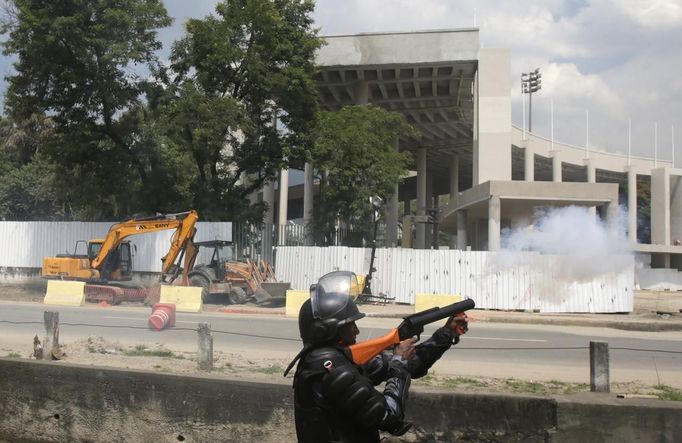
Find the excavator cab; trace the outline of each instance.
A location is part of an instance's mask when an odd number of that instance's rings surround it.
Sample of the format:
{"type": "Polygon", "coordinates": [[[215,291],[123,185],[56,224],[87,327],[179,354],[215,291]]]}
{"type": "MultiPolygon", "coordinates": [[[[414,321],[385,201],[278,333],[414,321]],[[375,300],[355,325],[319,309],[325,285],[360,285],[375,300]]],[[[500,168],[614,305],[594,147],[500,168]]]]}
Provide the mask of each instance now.
{"type": "Polygon", "coordinates": [[[43,263],[42,274],[44,278],[71,280],[98,281],[128,281],[132,279],[133,263],[132,253],[133,249],[129,241],[124,241],[108,254],[103,266],[98,270],[93,269],[91,264],[101,251],[104,241],[103,239],[95,239],[88,242],[81,240],[77,241],[73,253],[60,254],[53,258],[46,258],[43,263]],[[84,252],[82,247],[78,248],[82,244],[88,249],[84,252]]]}
{"type": "MultiPolygon", "coordinates": [[[[133,265],[133,257],[131,243],[128,241],[124,241],[108,255],[100,271],[100,278],[107,281],[128,281],[132,279],[133,265]]],[[[88,257],[91,262],[99,255],[104,241],[103,239],[95,239],[88,242],[88,257]]]]}

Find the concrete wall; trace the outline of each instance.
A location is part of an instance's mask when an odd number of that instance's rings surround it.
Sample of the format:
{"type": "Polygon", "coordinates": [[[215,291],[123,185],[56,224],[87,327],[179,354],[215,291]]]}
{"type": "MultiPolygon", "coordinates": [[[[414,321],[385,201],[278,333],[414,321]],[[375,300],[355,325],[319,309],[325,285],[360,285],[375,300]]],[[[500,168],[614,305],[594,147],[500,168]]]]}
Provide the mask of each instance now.
{"type": "MultiPolygon", "coordinates": [[[[294,440],[293,395],[290,384],[272,384],[72,365],[63,363],[5,359],[0,358],[0,441],[25,442],[87,441],[100,442],[138,441],[143,442],[277,442],[294,440]]],[[[525,442],[682,441],[682,403],[645,400],[620,400],[598,395],[552,399],[553,398],[444,392],[411,392],[406,418],[419,426],[419,433],[412,432],[404,438],[390,441],[423,441],[442,442],[462,439],[468,441],[525,442]]]]}

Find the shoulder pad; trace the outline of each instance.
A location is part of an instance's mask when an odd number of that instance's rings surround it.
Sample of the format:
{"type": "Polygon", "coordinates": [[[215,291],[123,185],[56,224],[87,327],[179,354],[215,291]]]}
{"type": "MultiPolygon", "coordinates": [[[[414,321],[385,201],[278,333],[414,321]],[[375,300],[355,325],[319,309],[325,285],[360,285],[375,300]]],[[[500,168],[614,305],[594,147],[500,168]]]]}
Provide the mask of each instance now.
{"type": "Polygon", "coordinates": [[[332,347],[326,347],[322,348],[318,348],[314,349],[307,354],[304,359],[304,363],[307,368],[314,370],[321,370],[328,372],[332,369],[352,364],[340,350],[332,347]]]}

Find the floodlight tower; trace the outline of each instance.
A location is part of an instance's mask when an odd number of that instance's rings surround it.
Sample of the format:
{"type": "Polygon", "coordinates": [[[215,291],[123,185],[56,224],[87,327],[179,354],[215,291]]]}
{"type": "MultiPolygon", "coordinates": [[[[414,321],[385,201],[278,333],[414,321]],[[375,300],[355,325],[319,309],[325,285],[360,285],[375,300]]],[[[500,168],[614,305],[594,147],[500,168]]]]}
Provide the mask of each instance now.
{"type": "Polygon", "coordinates": [[[541,88],[541,80],[542,76],[540,72],[540,68],[536,68],[535,70],[528,73],[521,73],[522,94],[529,94],[529,100],[528,131],[532,133],[532,94],[538,92],[541,88]]]}

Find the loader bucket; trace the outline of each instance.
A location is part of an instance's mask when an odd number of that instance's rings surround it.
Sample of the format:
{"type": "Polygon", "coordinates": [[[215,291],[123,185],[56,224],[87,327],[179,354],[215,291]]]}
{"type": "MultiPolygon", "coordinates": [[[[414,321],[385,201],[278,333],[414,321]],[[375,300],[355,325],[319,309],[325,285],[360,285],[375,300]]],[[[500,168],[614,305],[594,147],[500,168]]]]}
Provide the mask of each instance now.
{"type": "Polygon", "coordinates": [[[286,282],[261,282],[261,288],[265,290],[271,297],[276,298],[286,298],[286,292],[290,287],[290,283],[286,282]]]}

